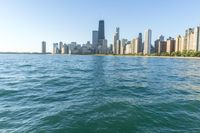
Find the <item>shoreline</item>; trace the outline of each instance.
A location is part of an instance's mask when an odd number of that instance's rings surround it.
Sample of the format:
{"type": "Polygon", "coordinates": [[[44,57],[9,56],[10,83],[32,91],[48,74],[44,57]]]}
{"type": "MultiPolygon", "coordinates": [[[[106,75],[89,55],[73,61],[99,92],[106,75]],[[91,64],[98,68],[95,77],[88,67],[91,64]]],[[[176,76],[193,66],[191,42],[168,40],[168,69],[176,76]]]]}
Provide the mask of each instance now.
{"type": "MultiPolygon", "coordinates": [[[[105,56],[120,57],[132,57],[147,58],[168,58],[172,59],[170,58],[179,59],[200,59],[200,57],[192,57],[176,56],[151,56],[135,55],[121,55],[105,54],[71,54],[71,55],[86,56],[105,56]]],[[[21,54],[30,55],[55,55],[50,53],[45,54],[39,53],[14,53],[10,52],[9,54],[9,52],[3,53],[0,52],[0,55],[11,54],[9,55],[16,54],[23,55],[21,54]]],[[[67,54],[55,54],[58,55],[69,55],[67,54]]]]}
{"type": "Polygon", "coordinates": [[[149,58],[168,58],[183,59],[200,59],[200,57],[191,57],[177,56],[144,56],[140,55],[142,56],[138,55],[109,55],[99,54],[95,54],[95,56],[111,56],[116,57],[114,56],[119,57],[134,57],[149,58]]]}

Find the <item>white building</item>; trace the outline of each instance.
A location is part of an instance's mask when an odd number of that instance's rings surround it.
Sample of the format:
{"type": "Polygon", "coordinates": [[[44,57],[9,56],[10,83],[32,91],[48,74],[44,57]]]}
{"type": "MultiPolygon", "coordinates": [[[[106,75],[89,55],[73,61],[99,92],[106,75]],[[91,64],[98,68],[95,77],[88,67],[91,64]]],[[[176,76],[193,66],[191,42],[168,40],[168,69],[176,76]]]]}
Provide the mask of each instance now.
{"type": "Polygon", "coordinates": [[[115,54],[119,53],[117,51],[117,42],[120,38],[120,28],[118,26],[116,29],[116,34],[115,32],[114,38],[113,49],[113,53],[115,54]]]}
{"type": "Polygon", "coordinates": [[[125,54],[126,45],[128,41],[127,39],[122,39],[121,43],[120,52],[121,55],[125,54]]]}
{"type": "Polygon", "coordinates": [[[59,54],[58,43],[54,43],[53,46],[53,54],[59,54]]]}
{"type": "Polygon", "coordinates": [[[132,54],[132,46],[131,42],[127,42],[127,45],[125,47],[125,54],[132,54]]]}
{"type": "Polygon", "coordinates": [[[200,27],[196,27],[194,30],[194,43],[193,41],[194,45],[193,43],[193,49],[195,49],[195,51],[200,51],[200,27]]]}
{"type": "Polygon", "coordinates": [[[69,48],[67,44],[65,44],[62,46],[61,53],[62,54],[69,54],[69,48]]]}
{"type": "Polygon", "coordinates": [[[182,37],[180,35],[176,37],[175,42],[175,52],[179,52],[177,51],[181,52],[182,50],[182,37]]]}
{"type": "Polygon", "coordinates": [[[185,43],[184,45],[186,46],[186,50],[200,51],[199,47],[200,45],[200,27],[195,27],[197,28],[189,28],[187,31],[186,29],[185,38],[184,44],[185,43]]]}

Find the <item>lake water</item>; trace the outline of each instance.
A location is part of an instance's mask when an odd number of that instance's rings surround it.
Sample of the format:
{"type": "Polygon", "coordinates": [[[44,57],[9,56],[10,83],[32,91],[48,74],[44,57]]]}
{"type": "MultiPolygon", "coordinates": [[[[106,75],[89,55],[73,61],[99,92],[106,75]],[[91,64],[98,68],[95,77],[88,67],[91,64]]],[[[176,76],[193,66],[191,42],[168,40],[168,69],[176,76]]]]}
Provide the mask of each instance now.
{"type": "Polygon", "coordinates": [[[200,60],[194,59],[156,58],[128,57],[98,56],[73,56],[51,55],[0,55],[0,133],[35,133],[39,132],[68,133],[142,133],[146,132],[151,133],[161,132],[165,133],[174,132],[186,133],[191,132],[200,132],[200,60]]]}

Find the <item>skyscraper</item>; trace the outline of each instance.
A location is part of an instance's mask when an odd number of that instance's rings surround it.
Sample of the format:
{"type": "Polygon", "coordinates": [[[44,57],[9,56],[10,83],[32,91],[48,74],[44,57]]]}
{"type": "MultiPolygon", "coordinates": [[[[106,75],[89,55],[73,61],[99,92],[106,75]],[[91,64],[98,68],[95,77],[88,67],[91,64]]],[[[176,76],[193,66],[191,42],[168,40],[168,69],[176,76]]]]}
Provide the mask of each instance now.
{"type": "Polygon", "coordinates": [[[58,43],[53,43],[53,54],[59,54],[58,43]]]}
{"type": "Polygon", "coordinates": [[[125,54],[125,48],[128,41],[127,39],[122,39],[121,44],[120,53],[121,55],[125,54]]]}
{"type": "Polygon", "coordinates": [[[102,45],[103,44],[103,40],[105,40],[105,31],[104,27],[105,29],[104,24],[104,20],[100,20],[99,23],[98,35],[98,39],[99,45],[102,45]]]}
{"type": "Polygon", "coordinates": [[[194,38],[193,47],[195,51],[200,51],[200,27],[196,27],[194,30],[194,38]]]}
{"type": "Polygon", "coordinates": [[[151,29],[147,29],[149,30],[145,31],[145,36],[144,45],[144,49],[143,54],[145,55],[150,54],[151,50],[151,46],[152,34],[152,30],[151,29]]]}
{"type": "Polygon", "coordinates": [[[198,28],[199,30],[198,34],[199,32],[198,37],[198,51],[200,51],[200,26],[198,28]]]}
{"type": "Polygon", "coordinates": [[[114,35],[113,50],[113,53],[116,54],[117,54],[117,42],[120,38],[120,28],[118,26],[116,29],[116,33],[114,35]]]}
{"type": "Polygon", "coordinates": [[[98,47],[98,31],[92,31],[92,43],[94,50],[95,54],[98,47]]]}
{"type": "Polygon", "coordinates": [[[107,54],[108,53],[107,46],[108,41],[105,39],[103,41],[102,50],[103,54],[107,54]]]}
{"type": "Polygon", "coordinates": [[[165,53],[167,49],[167,42],[165,41],[165,37],[162,35],[160,35],[157,40],[156,40],[154,45],[156,46],[154,46],[155,48],[154,52],[158,55],[162,54],[160,53],[165,53]]]}
{"type": "Polygon", "coordinates": [[[59,42],[59,54],[63,53],[62,52],[63,44],[63,42],[59,42]]]}
{"type": "Polygon", "coordinates": [[[182,39],[181,35],[180,35],[176,37],[175,42],[175,52],[182,52],[182,39]]]}
{"type": "Polygon", "coordinates": [[[167,39],[167,43],[166,46],[167,44],[166,48],[166,52],[168,52],[170,54],[175,51],[175,42],[174,38],[169,37],[169,39],[167,39]]]}
{"type": "Polygon", "coordinates": [[[44,40],[42,43],[42,54],[46,54],[46,42],[44,40]]]}
{"type": "Polygon", "coordinates": [[[197,28],[190,28],[186,30],[185,35],[185,42],[186,50],[188,50],[199,51],[200,49],[199,50],[199,45],[200,31],[200,27],[195,27],[197,28]]]}
{"type": "Polygon", "coordinates": [[[140,40],[141,39],[137,38],[134,40],[134,54],[139,54],[141,49],[140,40]]]}
{"type": "Polygon", "coordinates": [[[138,49],[138,53],[142,53],[144,48],[142,47],[144,47],[142,41],[142,33],[139,33],[137,40],[138,49]]]}
{"type": "Polygon", "coordinates": [[[187,50],[187,41],[186,36],[182,36],[181,41],[181,53],[183,50],[187,50]]]}
{"type": "Polygon", "coordinates": [[[120,54],[121,48],[121,40],[117,40],[116,48],[117,46],[116,50],[117,48],[117,50],[116,54],[120,54]]]}
{"type": "Polygon", "coordinates": [[[67,44],[65,44],[62,46],[61,53],[62,54],[69,54],[69,48],[67,44]]]}
{"type": "Polygon", "coordinates": [[[158,50],[157,54],[159,55],[166,52],[167,48],[167,42],[165,41],[159,41],[158,46],[158,50]]]}
{"type": "Polygon", "coordinates": [[[160,35],[159,38],[160,41],[164,41],[164,38],[166,38],[162,35],[160,35]]]}

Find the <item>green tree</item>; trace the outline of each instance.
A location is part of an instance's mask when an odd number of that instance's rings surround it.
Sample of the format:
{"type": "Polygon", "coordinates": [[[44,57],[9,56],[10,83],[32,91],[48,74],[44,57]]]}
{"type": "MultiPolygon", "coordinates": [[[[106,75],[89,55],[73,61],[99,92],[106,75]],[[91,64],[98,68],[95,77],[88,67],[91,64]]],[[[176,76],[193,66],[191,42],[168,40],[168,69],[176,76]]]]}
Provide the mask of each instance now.
{"type": "Polygon", "coordinates": [[[188,56],[186,57],[195,57],[195,51],[194,50],[191,50],[187,51],[186,55],[188,56]]]}
{"type": "Polygon", "coordinates": [[[174,53],[176,54],[174,55],[178,56],[182,56],[182,53],[179,51],[178,51],[174,53]]]}
{"type": "Polygon", "coordinates": [[[176,52],[173,52],[169,55],[172,56],[176,56],[176,52]]]}
{"type": "Polygon", "coordinates": [[[168,56],[171,55],[167,52],[163,52],[162,51],[161,56],[168,56]]]}
{"type": "Polygon", "coordinates": [[[187,55],[187,50],[183,50],[181,54],[181,56],[182,56],[186,57],[187,55]]]}
{"type": "Polygon", "coordinates": [[[200,51],[196,52],[195,53],[195,57],[200,57],[200,51]]]}

